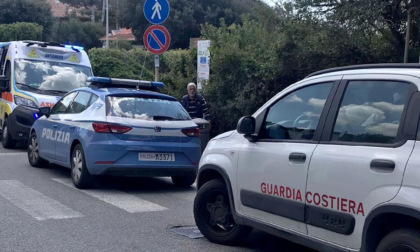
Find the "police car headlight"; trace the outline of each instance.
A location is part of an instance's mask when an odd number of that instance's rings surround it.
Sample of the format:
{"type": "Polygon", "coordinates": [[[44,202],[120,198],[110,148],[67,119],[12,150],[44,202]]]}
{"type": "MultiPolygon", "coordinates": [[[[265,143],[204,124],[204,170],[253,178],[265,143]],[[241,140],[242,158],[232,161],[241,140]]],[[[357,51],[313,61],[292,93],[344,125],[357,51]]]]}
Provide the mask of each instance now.
{"type": "Polygon", "coordinates": [[[29,99],[19,96],[16,96],[15,94],[14,99],[16,104],[18,105],[25,106],[29,107],[38,108],[38,105],[33,101],[29,99]]]}

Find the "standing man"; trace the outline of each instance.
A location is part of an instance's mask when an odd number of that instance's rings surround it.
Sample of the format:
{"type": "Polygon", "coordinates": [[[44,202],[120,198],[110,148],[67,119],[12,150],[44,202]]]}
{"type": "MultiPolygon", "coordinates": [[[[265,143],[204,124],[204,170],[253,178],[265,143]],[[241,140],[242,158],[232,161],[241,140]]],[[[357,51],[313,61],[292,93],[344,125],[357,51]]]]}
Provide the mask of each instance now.
{"type": "Polygon", "coordinates": [[[204,98],[201,96],[197,94],[196,84],[191,82],[187,86],[187,88],[188,94],[183,96],[181,100],[181,104],[186,110],[192,118],[204,118],[205,120],[209,120],[209,115],[207,106],[204,98]]]}

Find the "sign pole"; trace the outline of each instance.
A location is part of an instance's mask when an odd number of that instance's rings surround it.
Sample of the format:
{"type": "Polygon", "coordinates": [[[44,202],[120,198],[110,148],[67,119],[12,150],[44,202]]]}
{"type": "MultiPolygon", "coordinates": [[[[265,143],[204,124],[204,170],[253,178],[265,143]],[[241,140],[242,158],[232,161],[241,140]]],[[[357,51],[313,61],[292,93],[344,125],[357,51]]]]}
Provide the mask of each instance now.
{"type": "Polygon", "coordinates": [[[146,49],[154,55],[155,73],[154,80],[159,82],[159,70],[160,66],[159,61],[159,54],[161,54],[167,50],[170,44],[170,35],[166,28],[160,25],[163,22],[168,18],[170,9],[168,0],[146,0],[143,7],[143,11],[144,15],[149,22],[153,24],[153,25],[147,28],[143,36],[143,42],[146,49]]]}
{"type": "Polygon", "coordinates": [[[156,82],[159,81],[159,66],[160,68],[159,61],[159,55],[154,55],[155,71],[155,80],[156,82]]]}

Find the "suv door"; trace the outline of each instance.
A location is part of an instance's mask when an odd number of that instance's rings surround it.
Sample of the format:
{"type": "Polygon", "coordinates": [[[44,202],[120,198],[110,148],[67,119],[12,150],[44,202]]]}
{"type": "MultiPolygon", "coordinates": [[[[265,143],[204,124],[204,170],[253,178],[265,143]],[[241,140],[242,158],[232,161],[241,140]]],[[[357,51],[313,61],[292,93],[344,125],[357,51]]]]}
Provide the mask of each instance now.
{"type": "Polygon", "coordinates": [[[327,120],[320,143],[313,153],[308,174],[307,189],[305,197],[307,205],[306,212],[309,235],[354,249],[360,249],[364,221],[369,212],[378,205],[392,199],[397,193],[401,185],[406,163],[413,149],[414,141],[405,139],[402,129],[408,102],[411,95],[417,88],[414,84],[417,80],[411,77],[386,75],[354,75],[344,76],[334,101],[327,120]]]}
{"type": "Polygon", "coordinates": [[[312,153],[318,142],[317,131],[319,133],[326,115],[324,111],[325,104],[331,102],[335,89],[334,80],[342,76],[336,77],[321,82],[301,85],[300,88],[295,88],[272,103],[263,111],[264,115],[256,115],[264,117],[261,125],[256,126],[260,128],[258,139],[254,142],[245,141],[241,147],[238,159],[237,180],[237,194],[236,199],[240,199],[239,204],[235,202],[239,209],[240,213],[259,221],[307,234],[306,225],[304,221],[304,201],[307,173],[312,153]]]}

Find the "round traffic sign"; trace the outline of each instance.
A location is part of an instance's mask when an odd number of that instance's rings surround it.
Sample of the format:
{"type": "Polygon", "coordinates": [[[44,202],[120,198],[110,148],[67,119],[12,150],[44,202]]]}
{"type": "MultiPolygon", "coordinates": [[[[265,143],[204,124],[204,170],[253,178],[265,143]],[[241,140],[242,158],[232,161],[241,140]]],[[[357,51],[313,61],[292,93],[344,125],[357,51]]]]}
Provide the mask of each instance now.
{"type": "Polygon", "coordinates": [[[146,18],[150,23],[155,24],[160,24],[162,23],[166,20],[169,15],[169,10],[170,10],[168,1],[166,0],[146,0],[144,4],[143,11],[146,18]]]}
{"type": "Polygon", "coordinates": [[[145,32],[143,36],[143,41],[145,48],[154,54],[160,54],[167,50],[170,44],[170,37],[169,33],[166,28],[160,25],[153,25],[149,27],[148,27],[145,32]]]}

